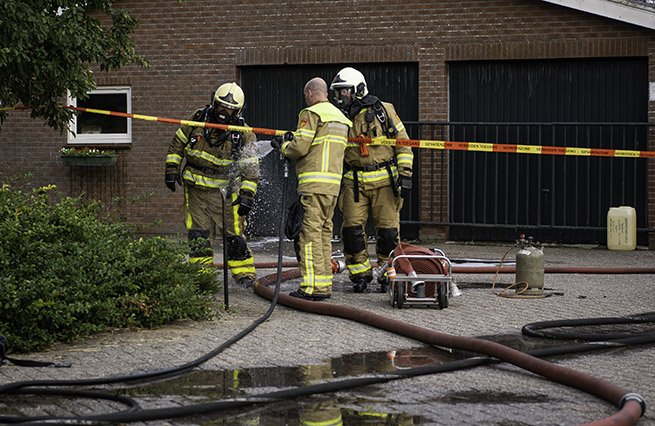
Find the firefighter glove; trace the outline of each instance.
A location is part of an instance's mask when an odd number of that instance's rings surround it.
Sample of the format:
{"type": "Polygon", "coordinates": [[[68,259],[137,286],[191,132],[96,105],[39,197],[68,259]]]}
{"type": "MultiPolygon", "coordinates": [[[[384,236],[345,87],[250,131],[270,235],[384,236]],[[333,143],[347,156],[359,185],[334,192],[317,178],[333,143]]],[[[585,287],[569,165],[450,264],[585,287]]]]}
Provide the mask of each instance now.
{"type": "Polygon", "coordinates": [[[271,145],[274,149],[278,149],[279,150],[282,144],[286,141],[290,141],[294,140],[294,136],[293,132],[289,131],[286,131],[283,136],[278,136],[274,137],[271,141],[271,145]]]}
{"type": "Polygon", "coordinates": [[[176,189],[175,185],[176,181],[179,186],[183,185],[180,177],[179,174],[165,174],[165,183],[168,188],[174,193],[176,189]]]}
{"type": "Polygon", "coordinates": [[[247,216],[251,210],[253,204],[253,200],[254,199],[246,197],[240,196],[232,203],[233,206],[237,205],[239,206],[237,210],[238,215],[241,216],[247,216]]]}
{"type": "Polygon", "coordinates": [[[277,149],[279,150],[283,141],[283,136],[277,136],[273,138],[270,143],[272,148],[277,149]]]}
{"type": "Polygon", "coordinates": [[[407,176],[403,176],[401,175],[399,179],[399,184],[400,194],[402,198],[408,198],[412,189],[412,178],[407,176]]]}

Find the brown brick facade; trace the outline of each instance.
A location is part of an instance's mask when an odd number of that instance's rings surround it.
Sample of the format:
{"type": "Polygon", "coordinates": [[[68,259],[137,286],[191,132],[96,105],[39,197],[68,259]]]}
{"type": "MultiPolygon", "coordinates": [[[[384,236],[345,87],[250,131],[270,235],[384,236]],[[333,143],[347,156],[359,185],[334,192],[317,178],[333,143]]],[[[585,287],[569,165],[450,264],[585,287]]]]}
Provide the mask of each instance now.
{"type": "MultiPolygon", "coordinates": [[[[222,82],[239,79],[239,66],[255,65],[306,64],[369,62],[414,62],[419,64],[419,121],[446,121],[448,117],[447,69],[449,61],[610,57],[649,57],[649,82],[655,82],[655,31],[536,0],[448,1],[363,1],[359,0],[274,2],[253,0],[240,2],[185,0],[119,1],[114,6],[129,9],[141,24],[134,37],[139,51],[150,63],[150,69],[131,67],[109,74],[96,71],[97,85],[128,85],[132,87],[132,111],[139,114],[184,119],[195,109],[206,104],[212,91],[222,82]]],[[[56,184],[67,194],[82,192],[105,199],[120,195],[130,222],[146,226],[159,219],[162,224],[148,229],[151,233],[184,233],[180,211],[182,191],[171,194],[163,185],[164,157],[176,125],[132,120],[133,144],[119,151],[119,164],[114,169],[87,171],[69,168],[61,164],[56,151],[66,144],[66,138],[29,118],[29,112],[12,112],[0,131],[0,174],[4,180],[17,174],[32,172],[35,185],[56,184]],[[131,205],[130,198],[153,193],[146,199],[131,205]]],[[[431,180],[431,175],[441,171],[440,155],[421,152],[423,220],[431,220],[441,207],[428,203],[442,192],[442,183],[431,180]]],[[[649,227],[655,227],[655,161],[650,159],[649,180],[649,227]]],[[[423,235],[445,237],[445,230],[425,229],[423,235]]],[[[655,101],[649,101],[649,122],[655,122],[655,101]]],[[[655,151],[655,134],[651,134],[649,150],[655,151]]]]}

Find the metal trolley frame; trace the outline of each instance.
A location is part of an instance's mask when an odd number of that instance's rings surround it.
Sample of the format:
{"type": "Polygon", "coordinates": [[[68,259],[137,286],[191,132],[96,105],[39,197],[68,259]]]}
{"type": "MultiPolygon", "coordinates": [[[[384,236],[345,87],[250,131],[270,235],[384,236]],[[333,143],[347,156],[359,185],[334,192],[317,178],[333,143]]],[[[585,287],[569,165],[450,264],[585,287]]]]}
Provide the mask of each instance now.
{"type": "Polygon", "coordinates": [[[436,253],[433,255],[398,255],[392,259],[391,266],[395,269],[396,262],[400,259],[421,259],[432,259],[441,262],[446,272],[445,274],[421,274],[415,273],[414,275],[402,274],[397,273],[395,277],[389,277],[389,288],[391,307],[396,306],[400,309],[406,306],[421,305],[438,305],[439,309],[444,309],[448,307],[448,300],[450,293],[450,282],[453,280],[452,275],[452,266],[450,261],[441,250],[436,249],[432,249],[436,253]],[[425,288],[429,285],[434,285],[434,297],[429,297],[422,296],[413,291],[414,295],[409,294],[412,287],[421,282],[425,282],[425,288]]]}

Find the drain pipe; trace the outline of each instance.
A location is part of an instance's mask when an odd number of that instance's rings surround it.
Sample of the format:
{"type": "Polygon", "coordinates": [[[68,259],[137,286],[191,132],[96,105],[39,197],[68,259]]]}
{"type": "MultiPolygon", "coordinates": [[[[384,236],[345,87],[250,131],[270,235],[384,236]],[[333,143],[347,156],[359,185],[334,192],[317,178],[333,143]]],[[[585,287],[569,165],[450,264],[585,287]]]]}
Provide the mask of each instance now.
{"type": "MultiPolygon", "coordinates": [[[[630,426],[635,424],[645,411],[645,403],[642,397],[618,386],[587,374],[548,362],[494,342],[478,339],[451,335],[426,329],[354,308],[325,303],[308,301],[280,294],[278,303],[303,311],[348,319],[369,325],[429,344],[488,355],[512,364],[559,383],[582,390],[618,406],[620,410],[612,416],[591,424],[595,426],[623,425],[630,426]]],[[[260,285],[254,289],[257,294],[269,300],[274,295],[267,285],[278,277],[274,275],[260,279],[260,285]]],[[[300,276],[299,271],[288,271],[287,278],[300,276]]]]}

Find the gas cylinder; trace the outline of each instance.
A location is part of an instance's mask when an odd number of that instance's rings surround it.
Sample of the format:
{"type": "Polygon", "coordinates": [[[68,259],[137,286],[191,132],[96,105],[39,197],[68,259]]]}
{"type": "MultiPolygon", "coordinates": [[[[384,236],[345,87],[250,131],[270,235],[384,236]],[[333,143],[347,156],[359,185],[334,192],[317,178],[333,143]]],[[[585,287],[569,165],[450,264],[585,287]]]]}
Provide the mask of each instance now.
{"type": "MultiPolygon", "coordinates": [[[[516,283],[528,283],[528,288],[520,294],[524,295],[542,295],[544,283],[544,255],[542,250],[533,241],[533,237],[529,237],[527,241],[522,234],[518,242],[519,250],[516,256],[516,283]]],[[[518,284],[516,287],[516,292],[520,292],[525,288],[525,284],[518,284]]]]}

